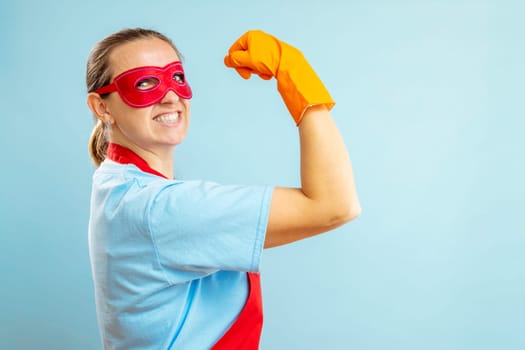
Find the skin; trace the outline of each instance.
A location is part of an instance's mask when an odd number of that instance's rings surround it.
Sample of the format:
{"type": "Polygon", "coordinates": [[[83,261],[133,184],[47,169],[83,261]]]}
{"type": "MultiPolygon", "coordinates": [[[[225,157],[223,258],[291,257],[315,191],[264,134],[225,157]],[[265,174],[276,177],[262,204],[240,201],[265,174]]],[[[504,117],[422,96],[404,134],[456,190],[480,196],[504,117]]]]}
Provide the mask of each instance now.
{"type": "MultiPolygon", "coordinates": [[[[361,210],[355,187],[350,159],[342,138],[328,110],[321,104],[307,109],[298,128],[301,148],[301,188],[276,187],[272,196],[269,218],[264,247],[268,248],[283,245],[328,231],[344,224],[358,216],[361,210]]],[[[183,141],[186,135],[190,120],[190,101],[178,97],[175,93],[170,91],[158,104],[144,108],[134,108],[125,104],[117,93],[111,93],[105,100],[95,93],[89,93],[87,102],[94,114],[104,123],[111,122],[110,140],[132,150],[149,163],[150,167],[173,179],[173,156],[175,147],[183,141]],[[154,117],[180,111],[180,119],[175,123],[169,124],[156,122],[154,117]]],[[[155,38],[135,41],[121,45],[112,52],[111,59],[113,77],[131,68],[148,65],[162,67],[171,62],[179,59],[171,46],[163,41],[155,38]]]]}
{"type": "Polygon", "coordinates": [[[361,209],[356,190],[349,156],[342,138],[328,110],[322,104],[307,109],[301,122],[298,127],[299,131],[301,154],[301,188],[291,188],[277,187],[273,193],[265,244],[265,248],[275,247],[313,236],[336,228],[356,218],[361,213],[361,209]]]}

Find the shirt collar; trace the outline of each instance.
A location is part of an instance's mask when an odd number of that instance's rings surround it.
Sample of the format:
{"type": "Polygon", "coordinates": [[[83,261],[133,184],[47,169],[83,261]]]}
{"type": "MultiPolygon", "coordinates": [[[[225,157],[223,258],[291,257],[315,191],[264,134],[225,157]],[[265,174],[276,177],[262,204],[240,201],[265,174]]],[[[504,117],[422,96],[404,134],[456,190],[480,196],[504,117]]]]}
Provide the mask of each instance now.
{"type": "Polygon", "coordinates": [[[146,161],[134,152],[127,148],[117,144],[109,142],[107,152],[107,158],[118,163],[123,164],[132,164],[136,166],[141,170],[148,173],[168,179],[167,177],[155,170],[150,167],[146,161]]]}

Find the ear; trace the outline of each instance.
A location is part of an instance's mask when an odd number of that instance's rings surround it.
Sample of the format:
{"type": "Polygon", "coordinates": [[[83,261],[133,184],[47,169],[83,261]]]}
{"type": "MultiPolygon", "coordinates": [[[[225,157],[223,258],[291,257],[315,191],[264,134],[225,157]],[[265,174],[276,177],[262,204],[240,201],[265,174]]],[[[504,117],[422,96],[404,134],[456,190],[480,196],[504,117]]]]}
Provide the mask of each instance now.
{"type": "Polygon", "coordinates": [[[107,123],[109,116],[107,106],[105,101],[101,97],[98,93],[92,92],[87,94],[87,102],[88,106],[92,112],[95,117],[100,120],[104,123],[107,123]]]}

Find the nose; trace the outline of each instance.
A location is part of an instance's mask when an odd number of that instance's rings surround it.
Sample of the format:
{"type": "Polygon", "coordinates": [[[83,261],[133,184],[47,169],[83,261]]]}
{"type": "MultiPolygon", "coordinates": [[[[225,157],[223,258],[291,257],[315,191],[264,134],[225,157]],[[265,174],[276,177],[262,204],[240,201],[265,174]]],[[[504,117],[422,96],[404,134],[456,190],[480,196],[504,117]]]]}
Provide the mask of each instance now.
{"type": "Polygon", "coordinates": [[[173,90],[169,90],[159,103],[166,104],[168,104],[177,102],[181,99],[180,98],[173,90]]]}

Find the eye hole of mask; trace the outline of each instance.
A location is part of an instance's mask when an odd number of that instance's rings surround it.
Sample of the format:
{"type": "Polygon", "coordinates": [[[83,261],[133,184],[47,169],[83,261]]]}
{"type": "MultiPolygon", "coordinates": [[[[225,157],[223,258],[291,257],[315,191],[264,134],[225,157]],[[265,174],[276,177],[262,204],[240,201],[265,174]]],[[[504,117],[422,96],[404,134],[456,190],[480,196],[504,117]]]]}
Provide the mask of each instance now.
{"type": "Polygon", "coordinates": [[[172,78],[176,83],[183,84],[184,82],[184,74],[182,73],[174,73],[173,78],[172,78]]]}
{"type": "Polygon", "coordinates": [[[148,90],[152,89],[158,85],[159,84],[159,80],[158,79],[153,77],[149,77],[141,80],[136,83],[136,88],[139,90],[148,90]]]}

